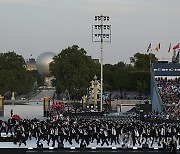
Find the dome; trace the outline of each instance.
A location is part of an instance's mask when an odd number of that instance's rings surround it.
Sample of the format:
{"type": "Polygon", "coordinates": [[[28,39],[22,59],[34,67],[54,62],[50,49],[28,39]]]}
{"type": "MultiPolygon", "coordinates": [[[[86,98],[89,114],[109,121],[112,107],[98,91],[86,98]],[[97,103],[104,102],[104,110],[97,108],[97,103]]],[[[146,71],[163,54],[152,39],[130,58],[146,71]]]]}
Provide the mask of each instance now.
{"type": "Polygon", "coordinates": [[[53,58],[56,54],[52,52],[45,52],[41,54],[40,54],[37,59],[36,62],[36,66],[39,73],[43,76],[47,76],[49,73],[49,65],[53,60],[53,58]]]}

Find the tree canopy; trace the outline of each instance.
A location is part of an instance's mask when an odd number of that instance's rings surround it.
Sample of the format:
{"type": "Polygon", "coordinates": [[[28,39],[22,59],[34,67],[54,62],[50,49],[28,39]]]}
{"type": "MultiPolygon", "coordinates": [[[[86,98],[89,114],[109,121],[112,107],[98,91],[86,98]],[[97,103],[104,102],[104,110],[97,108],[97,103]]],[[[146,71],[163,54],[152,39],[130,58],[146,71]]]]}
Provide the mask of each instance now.
{"type": "Polygon", "coordinates": [[[72,97],[74,97],[80,93],[81,94],[85,94],[89,85],[90,82],[93,78],[96,73],[98,73],[99,66],[93,61],[91,57],[86,55],[86,51],[82,48],[80,48],[76,45],[71,46],[73,47],[69,47],[61,51],[58,55],[54,57],[54,61],[50,64],[50,69],[51,73],[55,76],[56,80],[56,87],[57,93],[59,93],[63,91],[68,90],[72,97]]]}
{"type": "MultiPolygon", "coordinates": [[[[94,75],[97,75],[100,80],[100,65],[95,63],[91,58],[91,57],[86,55],[86,51],[82,48],[80,48],[76,45],[62,50],[57,56],[55,56],[54,60],[50,65],[50,69],[51,73],[55,76],[56,80],[55,82],[57,91],[59,93],[67,89],[72,97],[76,97],[81,96],[85,94],[87,89],[90,85],[90,81],[93,80],[94,75]]],[[[137,53],[131,58],[130,56],[131,64],[125,64],[123,61],[113,65],[111,64],[105,64],[103,67],[103,73],[104,79],[103,81],[104,91],[111,90],[121,90],[119,91],[128,90],[134,90],[139,91],[140,94],[145,91],[150,91],[150,59],[152,62],[157,60],[154,54],[146,54],[137,53]]]]}
{"type": "Polygon", "coordinates": [[[35,79],[33,78],[32,77],[29,72],[26,71],[26,64],[23,57],[19,55],[14,52],[9,52],[5,53],[0,53],[0,94],[3,95],[8,91],[20,93],[18,94],[24,94],[29,92],[33,86],[35,79]]]}
{"type": "MultiPolygon", "coordinates": [[[[50,69],[51,73],[55,76],[56,80],[55,81],[57,93],[61,93],[67,89],[72,97],[76,97],[81,96],[85,94],[87,89],[90,85],[90,81],[93,80],[95,74],[100,80],[100,64],[96,64],[91,57],[86,55],[86,51],[82,48],[80,48],[76,45],[71,46],[73,47],[69,47],[61,51],[58,55],[54,57],[54,61],[50,65],[50,69]]],[[[130,57],[131,64],[125,64],[123,61],[113,65],[111,64],[105,64],[103,67],[103,73],[104,79],[103,81],[104,91],[111,90],[121,90],[119,91],[128,90],[134,90],[139,91],[140,94],[145,91],[150,91],[150,59],[152,62],[157,60],[154,54],[145,54],[137,53],[130,57]]]]}
{"type": "MultiPolygon", "coordinates": [[[[50,65],[50,74],[54,75],[55,79],[52,84],[56,86],[57,93],[60,93],[66,90],[68,90],[72,98],[79,98],[86,93],[90,85],[90,81],[93,80],[95,75],[100,79],[100,64],[95,62],[86,52],[83,48],[79,48],[76,44],[71,47],[69,47],[61,51],[58,55],[54,57],[54,61],[50,65]]],[[[141,93],[145,91],[150,91],[150,59],[151,62],[158,61],[154,54],[145,54],[137,53],[130,57],[131,64],[127,64],[123,62],[119,62],[113,65],[111,64],[105,64],[103,67],[103,75],[104,79],[103,81],[104,91],[115,90],[123,91],[124,90],[135,90],[141,93]]],[[[25,94],[33,90],[33,86],[36,80],[39,86],[43,84],[43,80],[37,71],[26,71],[26,64],[24,58],[14,52],[9,52],[5,53],[0,53],[0,94],[3,95],[8,91],[12,92],[13,91],[19,94],[25,94]]]]}
{"type": "Polygon", "coordinates": [[[131,63],[135,66],[133,67],[140,70],[147,70],[145,71],[149,70],[150,66],[150,60],[152,64],[153,62],[157,61],[157,59],[154,54],[151,53],[147,54],[142,54],[138,52],[132,57],[130,57],[130,59],[131,63]]]}

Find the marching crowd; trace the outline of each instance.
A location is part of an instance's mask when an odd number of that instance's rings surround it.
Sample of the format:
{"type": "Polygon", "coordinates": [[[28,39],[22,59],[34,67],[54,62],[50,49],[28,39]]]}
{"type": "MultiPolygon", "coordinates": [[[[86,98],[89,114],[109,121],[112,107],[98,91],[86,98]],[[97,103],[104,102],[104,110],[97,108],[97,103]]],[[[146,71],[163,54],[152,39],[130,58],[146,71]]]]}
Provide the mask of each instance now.
{"type": "Polygon", "coordinates": [[[166,123],[165,120],[171,117],[180,117],[180,78],[171,79],[163,78],[157,78],[156,80],[160,96],[166,108],[167,113],[151,113],[143,115],[143,119],[148,119],[143,121],[137,117],[124,118],[116,117],[116,119],[107,116],[101,117],[99,116],[95,117],[85,116],[73,117],[65,116],[60,112],[56,112],[60,110],[59,109],[64,107],[64,103],[55,103],[51,106],[56,116],[52,118],[44,120],[32,119],[27,119],[15,118],[13,116],[7,121],[0,120],[0,138],[2,133],[11,134],[14,144],[21,146],[22,142],[26,146],[27,140],[36,140],[38,145],[41,141],[45,142],[49,145],[55,146],[56,144],[61,145],[67,144],[72,145],[75,143],[88,146],[92,143],[96,144],[100,146],[108,146],[114,144],[118,146],[125,146],[129,145],[134,146],[141,146],[144,144],[148,144],[149,147],[153,147],[155,143],[156,144],[164,148],[168,147],[170,145],[176,149],[177,143],[180,147],[180,123],[166,123]],[[151,121],[151,119],[161,119],[161,123],[156,123],[155,121],[151,121]]]}
{"type": "Polygon", "coordinates": [[[11,118],[7,121],[0,121],[0,133],[9,133],[13,136],[14,144],[18,144],[20,147],[23,142],[25,146],[27,141],[28,140],[32,140],[34,137],[38,143],[42,141],[46,141],[49,146],[50,142],[54,147],[56,143],[62,145],[66,142],[71,145],[75,142],[79,144],[86,144],[87,147],[90,143],[94,143],[98,145],[104,146],[108,146],[112,144],[126,146],[124,145],[130,144],[133,146],[142,146],[142,144],[147,144],[152,147],[155,143],[164,148],[172,142],[180,144],[180,125],[173,123],[164,123],[158,124],[147,122],[143,122],[139,120],[128,120],[118,119],[114,120],[114,119],[108,117],[100,118],[87,118],[81,117],[79,118],[75,117],[71,117],[60,115],[58,119],[54,120],[49,120],[49,119],[41,121],[35,118],[31,120],[27,119],[20,121],[11,118]]]}
{"type": "Polygon", "coordinates": [[[166,78],[168,77],[164,78],[161,77],[156,79],[159,93],[161,97],[162,101],[165,106],[167,112],[170,116],[175,117],[175,118],[180,116],[180,77],[178,78],[170,79],[166,78]]]}

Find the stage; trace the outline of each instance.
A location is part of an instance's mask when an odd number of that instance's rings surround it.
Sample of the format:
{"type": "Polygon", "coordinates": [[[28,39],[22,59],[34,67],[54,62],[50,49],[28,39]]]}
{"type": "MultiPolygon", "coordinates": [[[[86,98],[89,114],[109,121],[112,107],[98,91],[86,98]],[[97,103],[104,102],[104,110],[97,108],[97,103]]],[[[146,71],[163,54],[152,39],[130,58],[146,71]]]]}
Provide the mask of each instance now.
{"type": "MultiPolygon", "coordinates": [[[[84,149],[65,149],[60,149],[56,148],[54,149],[50,149],[46,148],[39,150],[37,148],[33,149],[21,148],[1,148],[0,151],[1,154],[15,154],[13,153],[20,154],[49,154],[47,153],[56,154],[60,154],[58,153],[65,154],[72,153],[76,154],[80,154],[84,153],[88,154],[92,153],[103,154],[107,153],[107,154],[111,153],[128,154],[144,154],[144,153],[148,154],[152,154],[156,153],[161,154],[169,154],[169,150],[167,149],[109,149],[105,148],[97,149],[88,149],[90,148],[84,149]]],[[[180,154],[180,151],[176,152],[180,154]]]]}
{"type": "MultiPolygon", "coordinates": [[[[37,141],[33,138],[32,140],[28,140],[26,146],[22,143],[20,147],[19,144],[14,144],[10,139],[6,141],[2,140],[0,143],[0,154],[15,154],[13,153],[20,154],[43,154],[48,153],[55,154],[59,153],[63,154],[72,153],[78,154],[87,153],[96,153],[100,154],[109,153],[130,154],[135,154],[133,153],[140,154],[144,154],[145,152],[148,154],[157,153],[164,154],[169,153],[169,149],[163,149],[163,147],[162,146],[158,146],[157,142],[156,142],[151,146],[147,144],[138,145],[134,146],[129,142],[126,144],[121,144],[123,143],[117,144],[108,145],[101,146],[99,143],[98,145],[94,142],[95,143],[91,143],[84,149],[80,149],[80,145],[74,141],[72,145],[65,141],[63,146],[61,146],[56,143],[54,147],[50,147],[52,146],[52,142],[51,141],[49,146],[48,146],[46,141],[42,141],[43,148],[37,148],[37,141]]],[[[177,150],[179,154],[180,154],[179,150],[180,146],[178,144],[177,150]]]]}

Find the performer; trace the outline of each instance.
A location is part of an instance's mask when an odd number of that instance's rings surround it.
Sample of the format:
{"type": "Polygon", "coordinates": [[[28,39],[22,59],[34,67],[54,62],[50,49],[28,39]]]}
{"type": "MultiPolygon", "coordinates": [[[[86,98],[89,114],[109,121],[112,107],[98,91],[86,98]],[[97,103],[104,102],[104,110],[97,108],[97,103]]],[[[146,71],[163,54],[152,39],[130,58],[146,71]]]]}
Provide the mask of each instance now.
{"type": "Polygon", "coordinates": [[[11,109],[10,114],[11,118],[13,115],[13,109],[11,109]]]}
{"type": "Polygon", "coordinates": [[[0,128],[1,126],[0,131],[0,136],[1,138],[1,133],[4,131],[6,134],[6,127],[7,123],[5,121],[1,121],[0,125],[1,123],[0,128]]]}
{"type": "Polygon", "coordinates": [[[113,126],[111,130],[111,146],[114,140],[115,144],[116,144],[116,135],[117,135],[115,127],[113,126]]]}
{"type": "Polygon", "coordinates": [[[170,153],[173,154],[177,154],[177,144],[175,140],[171,140],[169,147],[170,145],[170,153]]]}
{"type": "Polygon", "coordinates": [[[109,146],[109,144],[107,140],[108,136],[108,133],[106,128],[105,127],[103,131],[102,129],[102,142],[101,146],[103,146],[106,141],[107,146],[109,146]]]}

